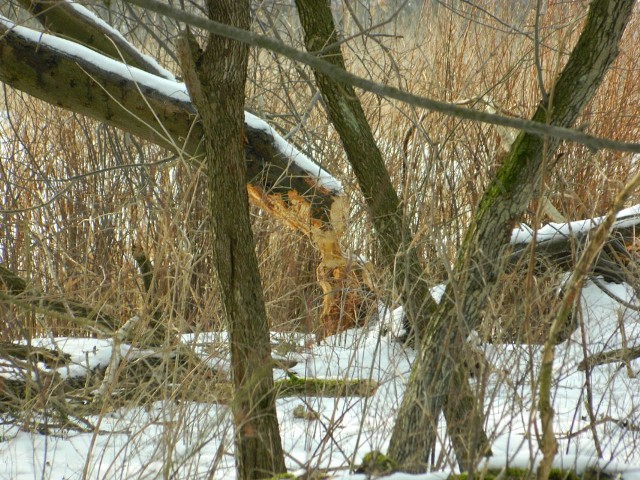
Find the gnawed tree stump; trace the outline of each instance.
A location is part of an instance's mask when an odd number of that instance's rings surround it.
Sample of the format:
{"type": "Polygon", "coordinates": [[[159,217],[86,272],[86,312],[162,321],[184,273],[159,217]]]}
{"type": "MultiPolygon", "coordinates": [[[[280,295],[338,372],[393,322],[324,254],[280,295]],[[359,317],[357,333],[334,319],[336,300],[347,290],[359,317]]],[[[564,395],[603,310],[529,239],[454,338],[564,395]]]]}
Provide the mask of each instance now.
{"type": "Polygon", "coordinates": [[[341,190],[318,181],[299,165],[283,156],[283,152],[276,147],[277,134],[265,124],[263,130],[245,124],[246,153],[248,173],[261,178],[260,182],[252,181],[247,185],[249,197],[252,203],[280,220],[285,224],[308,237],[320,252],[321,261],[316,270],[317,280],[323,292],[323,306],[320,320],[315,333],[319,339],[363,324],[375,303],[373,285],[370,273],[371,266],[364,261],[345,255],[340,245],[345,226],[346,198],[341,190]],[[270,162],[265,164],[265,158],[270,162]]]}
{"type": "Polygon", "coordinates": [[[331,259],[324,256],[317,270],[318,281],[324,293],[324,299],[318,335],[320,339],[356,326],[363,326],[371,314],[373,309],[377,304],[374,292],[368,264],[360,262],[356,259],[348,261],[343,257],[331,259]]]}
{"type": "MultiPolygon", "coordinates": [[[[82,8],[70,8],[62,0],[20,0],[48,30],[72,40],[67,41],[55,36],[55,47],[51,42],[51,36],[15,25],[5,21],[0,21],[0,80],[13,88],[60,107],[89,116],[195,160],[202,157],[202,127],[183,84],[173,81],[170,74],[136,53],[137,49],[131,45],[113,44],[114,32],[81,12],[82,8]],[[79,55],[87,41],[93,49],[79,55]]],[[[269,129],[246,123],[244,130],[248,192],[252,202],[311,239],[320,252],[322,260],[317,270],[318,280],[324,292],[323,307],[318,333],[320,338],[359,324],[374,302],[366,270],[343,253],[339,243],[343,230],[345,199],[341,188],[324,184],[321,177],[327,174],[318,167],[302,168],[293,158],[300,153],[269,129]],[[288,151],[282,151],[283,141],[288,151]]]]}

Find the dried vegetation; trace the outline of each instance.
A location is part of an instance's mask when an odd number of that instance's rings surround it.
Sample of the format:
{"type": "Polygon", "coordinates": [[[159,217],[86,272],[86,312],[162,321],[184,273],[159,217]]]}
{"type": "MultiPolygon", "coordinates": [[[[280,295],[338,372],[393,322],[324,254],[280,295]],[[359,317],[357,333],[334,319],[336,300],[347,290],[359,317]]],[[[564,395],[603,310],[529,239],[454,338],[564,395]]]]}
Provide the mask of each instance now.
{"type": "MultiPolygon", "coordinates": [[[[211,265],[204,176],[199,164],[174,157],[159,148],[81,116],[61,110],[4,87],[0,101],[0,264],[25,279],[31,289],[48,299],[79,301],[122,322],[138,314],[143,320],[130,341],[141,344],[153,326],[161,323],[167,349],[175,344],[174,334],[223,330],[224,319],[211,265]],[[151,261],[151,287],[147,292],[133,253],[142,251],[151,261]]],[[[535,110],[541,93],[540,76],[547,87],[560,69],[578,35],[586,7],[582,2],[548,2],[540,18],[539,59],[534,48],[534,11],[506,0],[492,3],[490,13],[465,2],[410,2],[396,16],[393,2],[379,2],[367,12],[354,2],[335,11],[346,36],[344,51],[352,72],[429,97],[525,118],[535,110]],[[361,32],[380,22],[383,26],[361,32]]],[[[472,212],[509,143],[511,132],[491,126],[462,121],[363,93],[363,103],[398,191],[428,278],[436,285],[444,280],[472,212]]],[[[286,138],[343,181],[349,200],[349,219],[343,240],[346,251],[370,259],[377,297],[394,306],[398,299],[391,287],[390,273],[376,269],[378,252],[366,208],[307,68],[263,51],[252,52],[246,107],[273,124],[286,138]]],[[[309,241],[254,207],[253,224],[271,328],[277,331],[315,332],[322,303],[315,270],[320,260],[309,241]]],[[[588,218],[606,210],[619,187],[639,168],[636,159],[613,152],[591,152],[579,146],[563,144],[556,157],[550,158],[547,173],[524,221],[537,227],[550,220],[588,218]]],[[[487,308],[487,333],[497,341],[539,342],[552,312],[561,274],[553,269],[539,277],[525,265],[507,277],[487,308]]],[[[581,117],[580,127],[595,135],[629,141],[640,138],[640,58],[636,53],[638,22],[637,14],[626,34],[619,57],[593,102],[581,117]]],[[[35,337],[92,335],[96,332],[86,318],[75,318],[72,308],[56,312],[15,300],[0,281],[0,341],[29,343],[35,337]]],[[[295,10],[287,4],[264,2],[256,8],[255,30],[302,48],[295,10]]],[[[142,26],[130,29],[131,39],[175,72],[175,62],[142,26]]],[[[147,20],[139,25],[156,25],[154,33],[170,43],[176,34],[173,24],[147,20]]],[[[112,1],[111,21],[121,26],[131,21],[130,12],[112,1]]],[[[178,376],[193,379],[195,365],[178,376]]],[[[126,374],[122,376],[123,388],[134,385],[126,374]]]]}

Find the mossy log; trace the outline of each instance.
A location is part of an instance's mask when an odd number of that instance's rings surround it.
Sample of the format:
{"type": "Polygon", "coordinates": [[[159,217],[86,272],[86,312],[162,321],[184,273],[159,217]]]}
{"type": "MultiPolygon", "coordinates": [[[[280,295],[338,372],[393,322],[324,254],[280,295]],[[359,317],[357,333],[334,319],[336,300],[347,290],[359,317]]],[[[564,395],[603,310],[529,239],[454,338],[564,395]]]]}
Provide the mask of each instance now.
{"type": "MultiPolygon", "coordinates": [[[[531,469],[511,468],[503,469],[490,469],[486,471],[480,471],[474,472],[471,476],[468,472],[463,472],[459,474],[452,474],[447,477],[447,480],[471,480],[475,479],[482,480],[534,480],[537,476],[536,471],[531,469]]],[[[614,473],[608,473],[601,470],[592,468],[586,470],[580,474],[572,470],[565,470],[556,468],[552,468],[549,472],[548,480],[604,480],[618,478],[618,475],[614,473]]]]}
{"type": "Polygon", "coordinates": [[[276,381],[275,387],[278,391],[278,397],[301,396],[332,397],[365,396],[372,396],[376,391],[379,385],[376,381],[370,380],[319,379],[313,378],[302,378],[289,374],[289,378],[285,380],[276,381]]]}
{"type": "MultiPolygon", "coordinates": [[[[101,389],[107,366],[86,370],[86,375],[64,378],[55,370],[41,370],[33,360],[28,365],[3,354],[0,357],[14,365],[14,375],[10,378],[0,378],[0,411],[10,408],[16,409],[21,403],[38,397],[40,407],[46,407],[46,399],[54,394],[58,400],[81,405],[93,404],[85,413],[92,413],[92,409],[102,408],[102,402],[107,401],[113,406],[137,404],[164,399],[227,404],[234,399],[234,387],[225,374],[203,363],[193,355],[177,355],[170,358],[169,363],[160,355],[133,355],[119,364],[117,373],[108,389],[101,389]],[[170,383],[164,373],[170,368],[174,373],[170,383]],[[107,393],[106,396],[97,392],[107,393]]],[[[380,385],[372,380],[359,380],[301,378],[291,374],[287,379],[276,381],[274,387],[277,397],[327,397],[372,396],[380,385]]],[[[53,354],[46,349],[29,349],[29,359],[37,360],[36,356],[46,353],[48,359],[53,354]]],[[[64,364],[69,360],[65,356],[57,366],[64,364]]]]}

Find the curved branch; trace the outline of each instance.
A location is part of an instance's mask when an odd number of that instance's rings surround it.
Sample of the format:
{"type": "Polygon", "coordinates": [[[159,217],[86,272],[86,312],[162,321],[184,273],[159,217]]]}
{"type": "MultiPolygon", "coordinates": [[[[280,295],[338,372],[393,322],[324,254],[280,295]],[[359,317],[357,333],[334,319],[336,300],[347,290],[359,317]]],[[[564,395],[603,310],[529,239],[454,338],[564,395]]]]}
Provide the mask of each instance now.
{"type": "Polygon", "coordinates": [[[49,31],[60,34],[67,38],[100,52],[107,56],[152,74],[157,75],[169,80],[175,81],[175,77],[151,58],[143,54],[124,38],[121,34],[80,4],[70,2],[66,0],[17,0],[23,7],[31,12],[38,21],[49,31]]]}

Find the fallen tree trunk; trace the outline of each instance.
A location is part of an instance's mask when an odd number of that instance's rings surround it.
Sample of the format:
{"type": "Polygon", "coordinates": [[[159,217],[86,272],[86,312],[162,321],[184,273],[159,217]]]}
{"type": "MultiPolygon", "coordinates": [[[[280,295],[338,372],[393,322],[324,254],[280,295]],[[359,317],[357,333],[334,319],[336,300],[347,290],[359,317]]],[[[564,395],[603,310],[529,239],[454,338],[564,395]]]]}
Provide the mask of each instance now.
{"type": "Polygon", "coordinates": [[[64,0],[17,0],[20,5],[31,13],[48,31],[57,33],[80,44],[91,48],[102,53],[107,56],[155,75],[175,81],[175,77],[149,57],[144,55],[126,40],[122,35],[80,4],[64,0]]]}
{"type": "MultiPolygon", "coordinates": [[[[157,400],[161,397],[200,402],[222,403],[226,404],[232,401],[234,396],[233,384],[215,368],[199,361],[189,353],[184,357],[183,344],[169,356],[169,366],[166,354],[131,348],[124,359],[117,351],[116,363],[101,364],[93,367],[74,365],[69,354],[49,348],[14,344],[2,342],[0,346],[0,411],[8,411],[31,398],[42,398],[38,407],[47,408],[49,397],[55,397],[54,407],[64,404],[75,405],[83,411],[74,411],[79,415],[90,414],[96,398],[107,396],[115,404],[126,401],[140,403],[157,400]],[[163,373],[169,367],[174,373],[169,381],[163,373]],[[104,378],[109,378],[110,384],[105,389],[104,378]],[[109,369],[118,371],[116,375],[109,376],[109,369]],[[37,364],[44,361],[48,368],[37,364]]],[[[301,378],[290,372],[287,379],[276,381],[274,387],[277,398],[294,397],[338,397],[357,396],[366,397],[374,395],[379,385],[376,381],[365,379],[329,379],[301,378]]]]}
{"type": "MultiPolygon", "coordinates": [[[[537,232],[537,240],[533,247],[529,241],[518,241],[518,235],[521,231],[513,234],[512,250],[508,257],[507,263],[508,267],[513,267],[525,260],[532,251],[532,247],[537,258],[536,267],[540,270],[544,269],[545,262],[567,271],[572,271],[579,254],[590,240],[593,231],[598,223],[599,219],[593,219],[568,223],[546,225],[537,232]],[[587,227],[577,228],[570,228],[574,224],[578,225],[588,223],[587,227]]],[[[637,238],[637,229],[640,222],[640,213],[618,218],[600,254],[594,263],[591,275],[602,276],[605,281],[616,283],[626,283],[637,289],[632,271],[637,261],[628,250],[628,245],[633,245],[637,238]]]]}
{"type": "Polygon", "coordinates": [[[609,363],[620,362],[626,364],[635,359],[640,357],[640,346],[637,347],[625,348],[604,352],[597,353],[590,356],[581,361],[578,365],[578,370],[583,371],[590,369],[596,366],[609,363]]]}
{"type": "MultiPolygon", "coordinates": [[[[203,133],[195,111],[183,84],[167,80],[125,65],[71,42],[0,21],[0,80],[10,86],[54,105],[89,116],[124,130],[189,158],[201,158],[203,154],[200,143],[203,133]]],[[[271,212],[302,228],[303,221],[294,222],[303,212],[309,215],[303,233],[311,233],[312,229],[331,229],[333,215],[338,221],[343,211],[342,193],[339,187],[320,183],[318,173],[306,171],[276,147],[276,139],[262,128],[254,125],[245,125],[247,164],[247,182],[255,192],[252,198],[265,196],[261,203],[271,212]]]]}
{"type": "MultiPolygon", "coordinates": [[[[181,156],[198,160],[202,157],[202,126],[183,84],[149,73],[150,67],[131,58],[132,63],[148,71],[132,67],[70,41],[22,27],[0,16],[0,81],[16,89],[57,106],[89,116],[169,149],[181,156]]],[[[243,132],[249,197],[253,203],[310,238],[320,251],[322,261],[317,270],[318,280],[325,295],[319,336],[323,337],[358,323],[372,304],[366,273],[358,262],[353,262],[343,254],[339,243],[344,227],[345,198],[338,182],[277,135],[268,124],[247,113],[243,132]]],[[[80,14],[72,29],[68,30],[65,22],[53,21],[42,12],[38,18],[51,28],[75,39],[83,38],[82,29],[76,28],[85,21],[85,29],[95,28],[80,14]]],[[[76,8],[69,9],[65,6],[64,15],[72,15],[76,8]]],[[[51,15],[59,8],[51,7],[51,15]]],[[[101,43],[94,43],[93,47],[100,48],[101,43]]]]}

